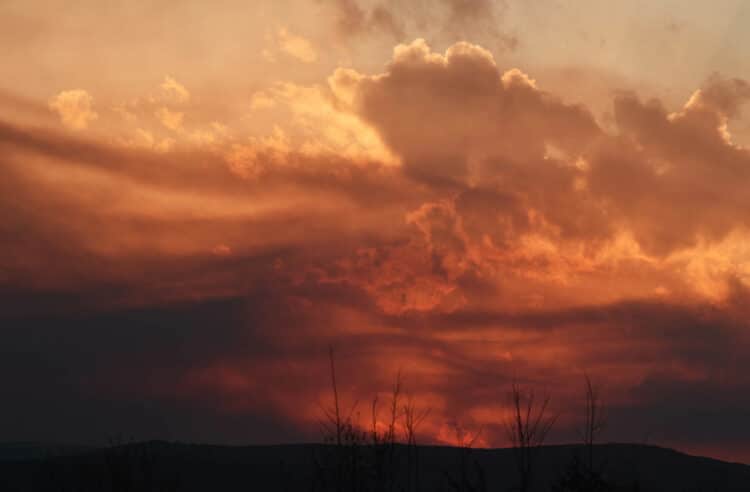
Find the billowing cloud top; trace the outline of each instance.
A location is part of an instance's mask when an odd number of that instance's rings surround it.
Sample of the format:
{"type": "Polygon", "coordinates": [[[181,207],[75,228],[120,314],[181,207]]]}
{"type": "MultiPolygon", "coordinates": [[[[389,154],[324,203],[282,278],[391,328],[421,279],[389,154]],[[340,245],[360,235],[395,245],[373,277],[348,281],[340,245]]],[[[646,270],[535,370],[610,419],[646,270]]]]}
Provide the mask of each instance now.
{"type": "Polygon", "coordinates": [[[17,439],[96,439],[121,430],[142,436],[237,442],[314,439],[320,404],[327,398],[326,347],[335,345],[343,377],[341,394],[349,403],[385,391],[399,369],[418,403],[433,410],[419,433],[426,442],[453,442],[454,425],[483,430],[482,445],[503,445],[504,385],[513,379],[550,390],[560,419],[554,440],[574,439],[583,372],[605,383],[613,440],[643,436],[667,445],[738,459],[750,457],[744,419],[749,404],[748,353],[750,163],[741,117],[750,89],[747,82],[710,73],[679,102],[590,70],[590,79],[612,85],[606,93],[572,94],[557,71],[515,58],[510,31],[484,30],[487,45],[447,39],[510,14],[492,2],[445,1],[435,13],[446,25],[434,35],[446,48],[437,50],[422,38],[397,44],[385,65],[347,63],[340,44],[399,40],[433,18],[415,7],[410,18],[395,5],[344,1],[318,6],[331,14],[331,37],[319,37],[308,25],[269,24],[258,59],[282,72],[276,79],[232,89],[230,82],[193,86],[176,71],[163,71],[135,94],[73,85],[55,87],[40,100],[12,90],[0,93],[0,183],[0,262],[2,381],[10,396],[0,412],[1,432],[17,439]],[[47,414],[50,400],[63,407],[54,416],[47,414]],[[292,66],[301,76],[283,76],[283,66],[292,66]]]}

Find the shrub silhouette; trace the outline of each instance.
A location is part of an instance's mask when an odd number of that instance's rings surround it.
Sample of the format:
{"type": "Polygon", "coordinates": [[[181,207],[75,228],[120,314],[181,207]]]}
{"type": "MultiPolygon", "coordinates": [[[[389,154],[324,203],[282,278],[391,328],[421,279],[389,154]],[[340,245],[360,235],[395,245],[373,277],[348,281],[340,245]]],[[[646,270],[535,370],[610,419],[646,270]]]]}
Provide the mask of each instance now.
{"type": "Polygon", "coordinates": [[[400,371],[392,388],[387,427],[383,432],[378,429],[378,399],[374,398],[371,407],[371,427],[369,431],[355,421],[356,402],[347,413],[342,412],[336,375],[334,352],[330,347],[329,356],[332,398],[331,406],[323,409],[324,419],[321,424],[325,446],[314,458],[315,479],[313,489],[322,491],[383,492],[415,492],[421,490],[419,451],[417,440],[418,429],[429,414],[429,410],[418,408],[411,397],[403,397],[400,371]],[[403,436],[399,440],[399,430],[403,436]]]}

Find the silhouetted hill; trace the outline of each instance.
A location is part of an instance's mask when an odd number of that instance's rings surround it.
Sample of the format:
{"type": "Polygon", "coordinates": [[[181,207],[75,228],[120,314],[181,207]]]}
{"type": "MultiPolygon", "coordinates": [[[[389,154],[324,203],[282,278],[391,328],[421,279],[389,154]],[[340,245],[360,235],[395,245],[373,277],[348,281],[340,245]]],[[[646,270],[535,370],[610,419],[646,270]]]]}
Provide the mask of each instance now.
{"type": "MultiPolygon", "coordinates": [[[[79,491],[186,491],[313,491],[316,472],[315,463],[320,464],[335,448],[322,445],[245,446],[241,447],[152,442],[94,450],[79,448],[80,453],[71,455],[71,446],[52,458],[37,445],[0,445],[0,491],[72,490],[79,491]],[[119,485],[115,489],[112,476],[119,485]]],[[[597,462],[607,480],[616,490],[639,491],[750,491],[750,466],[683,454],[672,450],[653,446],[622,444],[596,445],[597,462]]],[[[461,474],[461,457],[464,450],[450,447],[422,446],[419,450],[421,489],[425,491],[449,490],[447,476],[455,478],[461,474]]],[[[473,473],[475,461],[484,471],[488,491],[512,490],[516,480],[515,465],[512,449],[478,449],[469,451],[464,469],[473,473]]],[[[545,446],[540,451],[533,490],[548,491],[559,478],[575,455],[582,452],[580,445],[545,446]]],[[[407,448],[399,445],[397,451],[403,459],[407,448]]]]}
{"type": "Polygon", "coordinates": [[[0,463],[18,461],[26,461],[42,459],[52,456],[56,456],[79,455],[91,452],[95,452],[96,448],[89,446],[72,445],[62,444],[47,444],[31,442],[11,442],[9,443],[0,443],[0,463]]]}

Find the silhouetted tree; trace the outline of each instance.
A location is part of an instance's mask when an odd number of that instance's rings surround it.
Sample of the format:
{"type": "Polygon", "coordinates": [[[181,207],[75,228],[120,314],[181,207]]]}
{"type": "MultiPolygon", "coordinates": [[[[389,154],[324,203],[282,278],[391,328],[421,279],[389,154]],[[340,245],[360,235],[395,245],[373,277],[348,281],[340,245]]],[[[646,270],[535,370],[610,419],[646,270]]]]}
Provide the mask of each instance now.
{"type": "Polygon", "coordinates": [[[465,432],[457,421],[454,427],[457,442],[460,449],[458,467],[458,476],[454,477],[449,472],[444,472],[444,477],[449,489],[455,492],[486,492],[487,488],[484,470],[471,453],[473,446],[480,436],[482,431],[481,429],[472,436],[465,432]]]}
{"type": "Polygon", "coordinates": [[[397,426],[401,416],[401,407],[400,403],[402,387],[401,374],[399,370],[392,388],[387,425],[385,431],[379,431],[378,426],[378,400],[377,395],[373,400],[371,410],[371,444],[373,449],[374,481],[374,490],[381,492],[392,491],[396,490],[396,482],[397,478],[396,463],[397,426]]]}
{"type": "Polygon", "coordinates": [[[606,426],[607,421],[606,410],[601,397],[601,391],[599,387],[593,384],[588,374],[584,374],[585,382],[585,404],[584,421],[582,427],[579,432],[581,438],[586,448],[587,456],[587,465],[590,471],[594,471],[594,446],[597,439],[606,426]]]}
{"type": "Polygon", "coordinates": [[[553,488],[553,492],[606,492],[614,489],[604,478],[602,466],[596,467],[594,457],[595,443],[607,424],[606,410],[603,404],[600,388],[594,384],[588,374],[584,374],[584,399],[585,403],[583,415],[583,421],[579,430],[579,435],[584,446],[585,455],[585,462],[575,453],[562,476],[553,488]]]}
{"type": "Polygon", "coordinates": [[[418,410],[411,396],[404,405],[402,415],[407,449],[407,486],[406,491],[420,491],[419,472],[419,450],[416,438],[419,425],[426,419],[430,412],[430,408],[426,409],[418,410]]]}
{"type": "Polygon", "coordinates": [[[367,440],[367,433],[354,424],[352,417],[357,404],[353,405],[348,413],[342,413],[336,376],[334,352],[331,346],[329,352],[330,373],[333,403],[331,407],[324,409],[325,420],[322,424],[325,443],[333,445],[333,456],[327,456],[324,463],[316,459],[316,468],[319,482],[323,490],[328,490],[332,488],[338,492],[358,492],[362,490],[367,477],[364,469],[363,448],[367,440]]]}
{"type": "Polygon", "coordinates": [[[549,432],[555,423],[557,416],[548,414],[550,397],[546,395],[538,401],[535,392],[532,388],[522,388],[514,382],[509,393],[509,401],[511,409],[511,414],[505,421],[507,435],[513,447],[514,455],[519,475],[519,492],[526,492],[530,490],[533,477],[535,462],[539,449],[543,444],[549,432]]]}

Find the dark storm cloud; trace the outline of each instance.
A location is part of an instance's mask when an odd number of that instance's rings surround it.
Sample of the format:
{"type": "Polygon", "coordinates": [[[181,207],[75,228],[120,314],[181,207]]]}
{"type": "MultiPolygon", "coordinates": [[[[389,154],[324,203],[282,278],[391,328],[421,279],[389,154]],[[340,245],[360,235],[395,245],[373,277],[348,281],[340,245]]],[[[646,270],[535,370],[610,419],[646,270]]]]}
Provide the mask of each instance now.
{"type": "MultiPolygon", "coordinates": [[[[15,438],[42,435],[47,431],[61,439],[103,439],[101,433],[135,429],[145,437],[163,437],[167,433],[232,441],[242,438],[263,441],[272,440],[271,429],[277,436],[308,432],[298,427],[300,415],[278,412],[291,392],[316,400],[310,389],[325,381],[325,356],[327,344],[335,344],[341,355],[342,385],[364,399],[386,388],[394,374],[364,379],[357,375],[379,373],[395,353],[409,354],[424,364],[437,364],[441,373],[405,375],[417,394],[445,394],[444,415],[469,415],[472,408],[503,403],[506,385],[519,377],[533,385],[547,380],[574,383],[582,376],[579,368],[541,370],[528,363],[493,358],[475,349],[506,333],[538,329],[551,330],[578,345],[579,365],[603,381],[620,376],[603,368],[632,364],[647,368],[641,383],[609,402],[612,439],[632,439],[633,435],[696,443],[739,440],[747,408],[748,370],[745,354],[748,350],[747,323],[731,305],[722,310],[647,302],[585,307],[562,312],[494,314],[492,331],[484,328],[490,317],[466,316],[451,319],[464,338],[455,342],[439,341],[433,331],[412,329],[389,333],[331,332],[327,306],[344,305],[366,311],[372,308],[364,300],[337,292],[304,293],[314,308],[293,301],[300,289],[259,288],[241,298],[180,303],[176,305],[85,314],[31,315],[3,319],[2,344],[6,351],[0,365],[7,400],[2,409],[3,434],[15,438]],[[205,417],[188,432],[183,413],[191,407],[205,417]],[[94,412],[100,425],[84,428],[82,416],[94,412]],[[44,423],[20,415],[36,415],[39,408],[56,408],[45,413],[44,423]],[[127,429],[105,429],[118,424],[132,426],[127,429]],[[276,412],[271,428],[265,418],[276,412]]],[[[555,409],[567,415],[576,415],[576,400],[558,391],[555,409]]],[[[487,436],[502,440],[502,414],[487,423],[487,436]]],[[[564,438],[573,436],[574,424],[564,419],[556,434],[564,438]]],[[[514,352],[519,346],[507,341],[501,345],[514,352]]],[[[440,325],[438,318],[427,325],[440,325]]]]}

